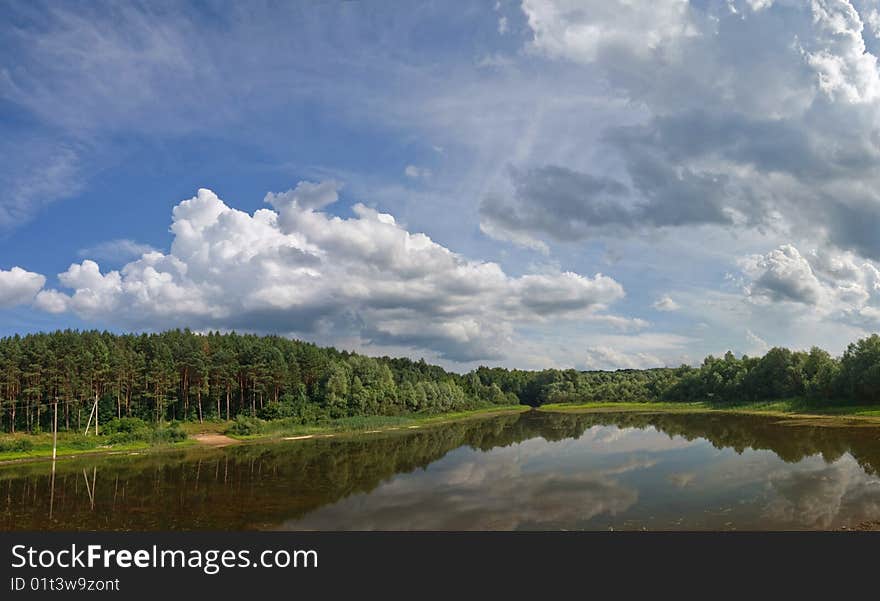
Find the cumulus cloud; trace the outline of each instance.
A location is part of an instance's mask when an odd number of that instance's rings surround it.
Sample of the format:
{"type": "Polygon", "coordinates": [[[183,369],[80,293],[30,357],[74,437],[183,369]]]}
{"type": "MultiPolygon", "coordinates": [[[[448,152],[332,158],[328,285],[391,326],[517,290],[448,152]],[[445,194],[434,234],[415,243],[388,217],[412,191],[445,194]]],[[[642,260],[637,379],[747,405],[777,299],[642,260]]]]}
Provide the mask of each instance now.
{"type": "Polygon", "coordinates": [[[740,265],[751,280],[746,292],[751,296],[762,296],[774,300],[785,300],[811,305],[816,305],[823,301],[824,289],[807,261],[793,245],[784,245],[764,255],[754,255],[743,260],[740,265]]]}
{"type": "Polygon", "coordinates": [[[496,185],[483,199],[480,213],[482,228],[487,234],[537,248],[547,240],[566,241],[693,226],[800,232],[827,245],[880,260],[880,170],[880,149],[876,125],[880,120],[880,79],[876,59],[865,39],[875,18],[871,10],[860,11],[844,0],[818,0],[814,2],[735,0],[725,3],[690,3],[682,0],[642,3],[620,1],[526,0],[522,7],[533,35],[528,47],[533,54],[581,72],[585,78],[600,77],[607,87],[607,97],[620,99],[630,107],[628,123],[609,121],[588,150],[602,158],[601,167],[580,161],[570,166],[559,160],[539,167],[518,165],[510,170],[507,185],[496,185]]]}
{"type": "Polygon", "coordinates": [[[653,308],[659,311],[671,312],[680,309],[680,305],[676,302],[668,295],[664,295],[653,303],[653,308]]]}
{"type": "Polygon", "coordinates": [[[54,314],[59,314],[67,311],[68,305],[68,297],[64,294],[55,290],[42,290],[36,296],[34,300],[34,306],[39,309],[54,314]]]}
{"type": "Polygon", "coordinates": [[[876,57],[867,51],[862,35],[863,23],[858,11],[848,2],[813,2],[814,18],[824,43],[821,47],[805,52],[807,63],[814,68],[818,76],[820,88],[832,98],[839,97],[848,102],[870,102],[876,100],[880,94],[880,75],[878,75],[876,57]]]}
{"type": "Polygon", "coordinates": [[[854,324],[875,327],[880,321],[880,271],[872,261],[861,259],[852,252],[842,252],[831,249],[815,249],[803,254],[792,245],[786,244],[763,255],[751,255],[738,261],[743,275],[743,288],[747,298],[757,303],[789,303],[802,306],[821,315],[834,317],[854,324]]]}
{"type": "Polygon", "coordinates": [[[577,61],[591,62],[610,49],[621,47],[647,55],[659,50],[679,37],[696,35],[697,31],[690,21],[688,0],[660,0],[650,3],[628,2],[610,2],[599,0],[524,0],[522,7],[533,33],[532,48],[536,51],[577,61]]]}
{"type": "Polygon", "coordinates": [[[45,284],[46,278],[42,275],[28,271],[16,266],[9,270],[0,270],[0,308],[30,303],[45,284]]]}
{"type": "Polygon", "coordinates": [[[131,328],[154,328],[176,326],[234,328],[256,331],[308,333],[321,328],[357,333],[370,342],[429,349],[450,360],[465,361],[502,356],[518,325],[553,319],[610,320],[613,325],[630,325],[630,320],[603,312],[625,294],[621,284],[600,273],[591,277],[560,271],[511,277],[497,263],[472,261],[434,242],[424,234],[407,232],[392,216],[360,204],[353,205],[351,219],[334,216],[321,210],[338,199],[338,182],[300,183],[291,191],[266,195],[268,207],[249,214],[230,207],[207,188],[174,207],[171,229],[174,238],[169,252],[148,251],[118,270],[102,271],[98,263],[89,259],[73,264],[57,277],[67,292],[44,290],[37,299],[37,307],[53,312],[68,310],[87,320],[99,320],[131,328]]]}

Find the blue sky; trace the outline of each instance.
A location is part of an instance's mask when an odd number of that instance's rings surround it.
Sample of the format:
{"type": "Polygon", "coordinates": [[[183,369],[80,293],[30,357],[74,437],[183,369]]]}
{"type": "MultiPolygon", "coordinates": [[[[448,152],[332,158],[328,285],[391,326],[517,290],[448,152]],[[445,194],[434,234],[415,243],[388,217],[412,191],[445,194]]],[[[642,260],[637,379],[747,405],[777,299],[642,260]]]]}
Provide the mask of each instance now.
{"type": "Polygon", "coordinates": [[[519,2],[406,3],[316,2],[290,3],[2,3],[0,14],[0,335],[68,327],[148,330],[177,327],[280,333],[370,353],[423,357],[460,370],[483,363],[522,367],[617,368],[693,363],[711,352],[761,353],[774,344],[803,348],[818,344],[838,354],[850,340],[875,330],[880,319],[880,186],[880,79],[876,61],[880,16],[875,2],[757,0],[631,3],[611,1],[526,0],[519,2]]]}

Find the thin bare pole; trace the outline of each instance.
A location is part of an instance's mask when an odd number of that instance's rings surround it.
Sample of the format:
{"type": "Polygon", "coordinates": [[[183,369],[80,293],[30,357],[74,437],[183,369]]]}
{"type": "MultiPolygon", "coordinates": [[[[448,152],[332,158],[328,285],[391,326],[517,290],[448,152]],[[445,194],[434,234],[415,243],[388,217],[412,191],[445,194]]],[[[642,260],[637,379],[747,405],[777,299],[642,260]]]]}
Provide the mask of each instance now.
{"type": "Polygon", "coordinates": [[[94,413],[95,409],[94,405],[90,411],[90,412],[85,430],[84,429],[84,434],[88,436],[90,430],[92,417],[94,413]]]}
{"type": "Polygon", "coordinates": [[[51,520],[53,516],[54,500],[54,489],[55,479],[56,465],[54,460],[52,464],[51,477],[50,500],[49,520],[51,520]]]}
{"type": "MultiPolygon", "coordinates": [[[[87,492],[89,496],[91,509],[94,510],[94,499],[93,486],[91,485],[87,476],[86,468],[83,468],[83,475],[87,489],[87,492]]],[[[93,478],[94,481],[94,475],[93,478]]]]}
{"type": "Polygon", "coordinates": [[[53,473],[54,471],[54,462],[56,461],[57,451],[57,444],[58,422],[58,402],[56,397],[54,404],[53,434],[53,452],[52,456],[53,464],[53,473]]]}
{"type": "Polygon", "coordinates": [[[57,445],[57,397],[54,403],[53,434],[53,445],[52,466],[51,475],[50,498],[50,502],[49,519],[51,520],[53,516],[54,502],[54,491],[56,467],[57,445]]]}

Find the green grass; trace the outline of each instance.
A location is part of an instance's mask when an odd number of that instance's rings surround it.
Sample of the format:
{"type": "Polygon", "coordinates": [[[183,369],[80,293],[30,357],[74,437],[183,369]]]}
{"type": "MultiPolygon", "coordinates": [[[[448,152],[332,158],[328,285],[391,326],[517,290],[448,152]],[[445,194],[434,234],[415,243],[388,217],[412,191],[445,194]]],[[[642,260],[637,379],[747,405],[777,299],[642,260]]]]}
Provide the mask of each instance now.
{"type": "Polygon", "coordinates": [[[715,412],[777,415],[789,417],[808,417],[823,416],[871,419],[880,418],[880,408],[876,405],[860,405],[849,403],[829,404],[825,401],[798,398],[781,400],[745,402],[692,402],[686,403],[664,402],[595,402],[580,404],[549,404],[541,406],[539,410],[569,412],[600,411],[651,411],[692,413],[697,412],[715,412]]]}
{"type": "MultiPolygon", "coordinates": [[[[107,438],[103,436],[96,436],[87,437],[77,434],[59,433],[57,454],[59,458],[91,453],[139,451],[149,449],[187,446],[196,443],[191,439],[172,443],[162,442],[154,443],[146,441],[136,441],[114,444],[108,444],[107,438]]],[[[0,462],[14,460],[37,458],[48,458],[52,456],[52,434],[19,434],[11,435],[5,434],[0,436],[0,462]],[[27,450],[3,450],[8,443],[19,440],[30,440],[31,444],[27,450]]]]}
{"type": "MultiPolygon", "coordinates": [[[[201,433],[223,433],[242,441],[313,435],[337,435],[427,427],[465,419],[484,417],[499,413],[529,411],[529,407],[521,405],[504,405],[465,411],[435,414],[414,414],[403,416],[368,416],[340,418],[316,424],[305,425],[289,420],[266,421],[243,418],[246,426],[239,432],[235,432],[236,421],[212,420],[201,423],[185,423],[177,425],[188,435],[186,440],[172,442],[157,440],[131,440],[111,444],[111,436],[86,436],[76,433],[58,433],[58,457],[64,457],[92,453],[146,451],[196,445],[193,435],[201,433]]],[[[717,402],[594,402],[579,404],[560,403],[543,405],[538,410],[561,412],[618,412],[637,411],[691,413],[711,412],[741,414],[758,414],[791,417],[822,417],[855,418],[880,423],[880,406],[845,403],[830,405],[826,402],[800,398],[772,401],[721,403],[717,402]]],[[[52,433],[30,434],[14,434],[0,434],[0,462],[25,459],[52,457],[52,433]]]]}
{"type": "Polygon", "coordinates": [[[529,407],[518,405],[504,405],[466,411],[432,414],[414,414],[403,416],[364,416],[339,418],[319,424],[298,424],[285,419],[270,421],[244,419],[248,426],[237,431],[233,423],[224,431],[228,436],[241,440],[252,440],[283,437],[328,434],[354,434],[372,431],[386,431],[396,429],[437,425],[453,421],[486,416],[500,413],[528,411],[529,407]]]}
{"type": "MultiPolygon", "coordinates": [[[[463,419],[473,418],[514,411],[525,411],[530,408],[519,405],[504,405],[467,411],[436,414],[416,414],[405,416],[369,416],[340,418],[320,424],[305,425],[293,423],[289,420],[262,421],[245,419],[253,423],[253,431],[245,434],[236,434],[228,431],[236,422],[217,420],[212,420],[201,423],[183,423],[178,426],[188,435],[186,440],[174,442],[139,440],[110,444],[110,436],[99,436],[60,432],[58,436],[58,457],[65,457],[93,453],[147,451],[190,446],[198,444],[191,436],[202,433],[224,433],[239,440],[254,440],[318,434],[356,434],[371,431],[386,431],[414,426],[425,427],[463,419]]],[[[0,462],[52,457],[52,433],[28,434],[0,434],[0,462]]]]}

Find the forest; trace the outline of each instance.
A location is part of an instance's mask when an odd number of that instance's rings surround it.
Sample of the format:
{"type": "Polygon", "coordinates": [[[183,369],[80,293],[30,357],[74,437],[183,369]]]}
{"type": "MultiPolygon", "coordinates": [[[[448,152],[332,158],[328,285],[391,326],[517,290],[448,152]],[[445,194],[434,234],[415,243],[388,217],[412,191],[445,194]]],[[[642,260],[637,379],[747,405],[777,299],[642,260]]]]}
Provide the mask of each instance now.
{"type": "Polygon", "coordinates": [[[636,370],[596,371],[556,370],[529,371],[482,367],[462,375],[419,360],[368,356],[281,337],[231,333],[196,333],[186,330],[136,334],[66,330],[0,338],[0,427],[1,431],[39,433],[52,429],[53,407],[57,402],[59,431],[82,431],[96,419],[103,424],[131,417],[152,424],[180,421],[231,420],[242,417],[266,420],[284,419],[308,425],[342,417],[439,413],[513,404],[537,406],[548,403],[695,401],[722,403],[807,398],[835,403],[880,401],[880,336],[873,335],[850,344],[839,359],[816,347],[804,352],[774,347],[761,357],[709,356],[698,366],[636,370]]]}

